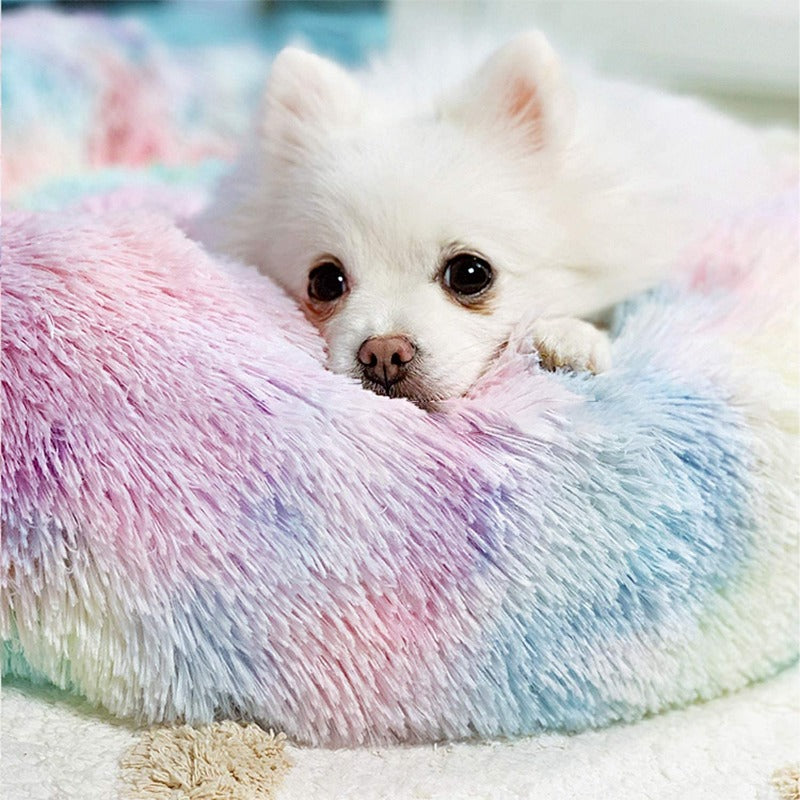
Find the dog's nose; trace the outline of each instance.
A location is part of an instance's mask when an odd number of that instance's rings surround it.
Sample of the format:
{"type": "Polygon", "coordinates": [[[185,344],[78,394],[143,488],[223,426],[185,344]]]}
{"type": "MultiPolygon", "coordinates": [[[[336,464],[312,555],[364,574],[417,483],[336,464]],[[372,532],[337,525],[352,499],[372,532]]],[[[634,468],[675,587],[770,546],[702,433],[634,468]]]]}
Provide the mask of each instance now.
{"type": "Polygon", "coordinates": [[[416,347],[406,336],[379,336],[370,338],[364,341],[358,351],[357,357],[359,362],[363,367],[365,375],[371,380],[381,384],[387,389],[403,377],[407,366],[414,358],[416,354],[416,347]]]}

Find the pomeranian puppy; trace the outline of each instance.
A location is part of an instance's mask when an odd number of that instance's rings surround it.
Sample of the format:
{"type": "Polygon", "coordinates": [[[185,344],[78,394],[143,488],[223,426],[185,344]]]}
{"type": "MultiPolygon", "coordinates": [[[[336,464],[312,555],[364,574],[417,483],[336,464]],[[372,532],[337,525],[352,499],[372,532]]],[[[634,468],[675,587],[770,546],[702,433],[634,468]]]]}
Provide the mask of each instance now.
{"type": "MultiPolygon", "coordinates": [[[[521,34],[490,57],[473,75],[440,97],[416,97],[411,106],[398,100],[388,85],[382,97],[365,90],[354,77],[330,61],[295,48],[283,49],[274,62],[252,139],[199,224],[200,236],[210,248],[255,265],[294,296],[327,341],[330,370],[353,376],[375,392],[430,407],[445,398],[461,395],[474,383],[520,324],[526,325],[525,343],[546,367],[602,372],[611,365],[609,337],[592,323],[613,305],[668,278],[682,250],[718,216],[776,189],[777,173],[756,133],[695,101],[574,71],[570,76],[541,32],[521,34]]],[[[403,83],[402,70],[392,80],[403,83]]]]}

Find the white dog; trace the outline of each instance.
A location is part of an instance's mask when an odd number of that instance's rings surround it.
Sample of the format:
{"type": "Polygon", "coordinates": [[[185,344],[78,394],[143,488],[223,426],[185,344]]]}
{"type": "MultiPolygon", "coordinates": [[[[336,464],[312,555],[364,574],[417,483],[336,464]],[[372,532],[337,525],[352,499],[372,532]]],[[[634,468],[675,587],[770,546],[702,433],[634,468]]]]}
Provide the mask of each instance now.
{"type": "Polygon", "coordinates": [[[292,47],[280,52],[273,66],[256,134],[199,226],[207,245],[257,266],[294,296],[327,339],[330,369],[353,376],[374,391],[429,406],[468,390],[523,319],[530,321],[528,340],[546,366],[602,371],[611,364],[608,336],[588,322],[617,302],[665,279],[684,247],[709,224],[710,219],[771,190],[777,182],[756,134],[696,102],[581,74],[568,76],[543,35],[527,32],[500,49],[471,78],[442,98],[410,110],[392,97],[370,97],[349,74],[335,64],[292,47]]]}

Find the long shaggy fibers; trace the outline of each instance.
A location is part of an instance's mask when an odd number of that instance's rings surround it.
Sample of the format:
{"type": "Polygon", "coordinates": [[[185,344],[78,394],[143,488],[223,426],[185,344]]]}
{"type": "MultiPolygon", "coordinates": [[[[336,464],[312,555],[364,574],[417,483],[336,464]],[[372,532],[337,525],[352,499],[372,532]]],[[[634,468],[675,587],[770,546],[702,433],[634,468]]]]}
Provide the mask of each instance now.
{"type": "Polygon", "coordinates": [[[772,674],[797,658],[797,197],[791,194],[718,231],[691,259],[691,283],[639,299],[618,315],[613,370],[600,376],[548,373],[512,347],[472,394],[429,414],[406,402],[379,397],[324,369],[321,341],[288,299],[266,279],[242,267],[213,260],[163,216],[112,210],[96,214],[5,215],[3,256],[2,619],[5,671],[53,681],[121,715],[148,721],[210,722],[222,715],[254,720],[304,741],[329,745],[507,735],[598,726],[719,694],[772,674]]]}

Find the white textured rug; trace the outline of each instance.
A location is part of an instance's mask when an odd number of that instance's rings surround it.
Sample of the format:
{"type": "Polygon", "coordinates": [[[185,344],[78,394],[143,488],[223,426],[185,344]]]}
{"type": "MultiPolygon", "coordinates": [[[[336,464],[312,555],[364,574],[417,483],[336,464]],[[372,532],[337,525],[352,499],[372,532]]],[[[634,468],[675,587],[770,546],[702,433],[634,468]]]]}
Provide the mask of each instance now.
{"type": "MultiPolygon", "coordinates": [[[[277,794],[277,800],[379,799],[492,800],[598,798],[613,800],[784,800],[800,797],[797,787],[797,765],[800,760],[800,669],[794,668],[769,682],[725,698],[663,715],[638,723],[574,736],[548,735],[507,743],[338,751],[286,748],[294,764],[277,794]],[[772,775],[783,769],[783,791],[778,789],[772,775]]],[[[2,800],[112,800],[117,797],[118,758],[137,738],[138,732],[52,689],[36,690],[10,683],[2,691],[2,800]]]]}

